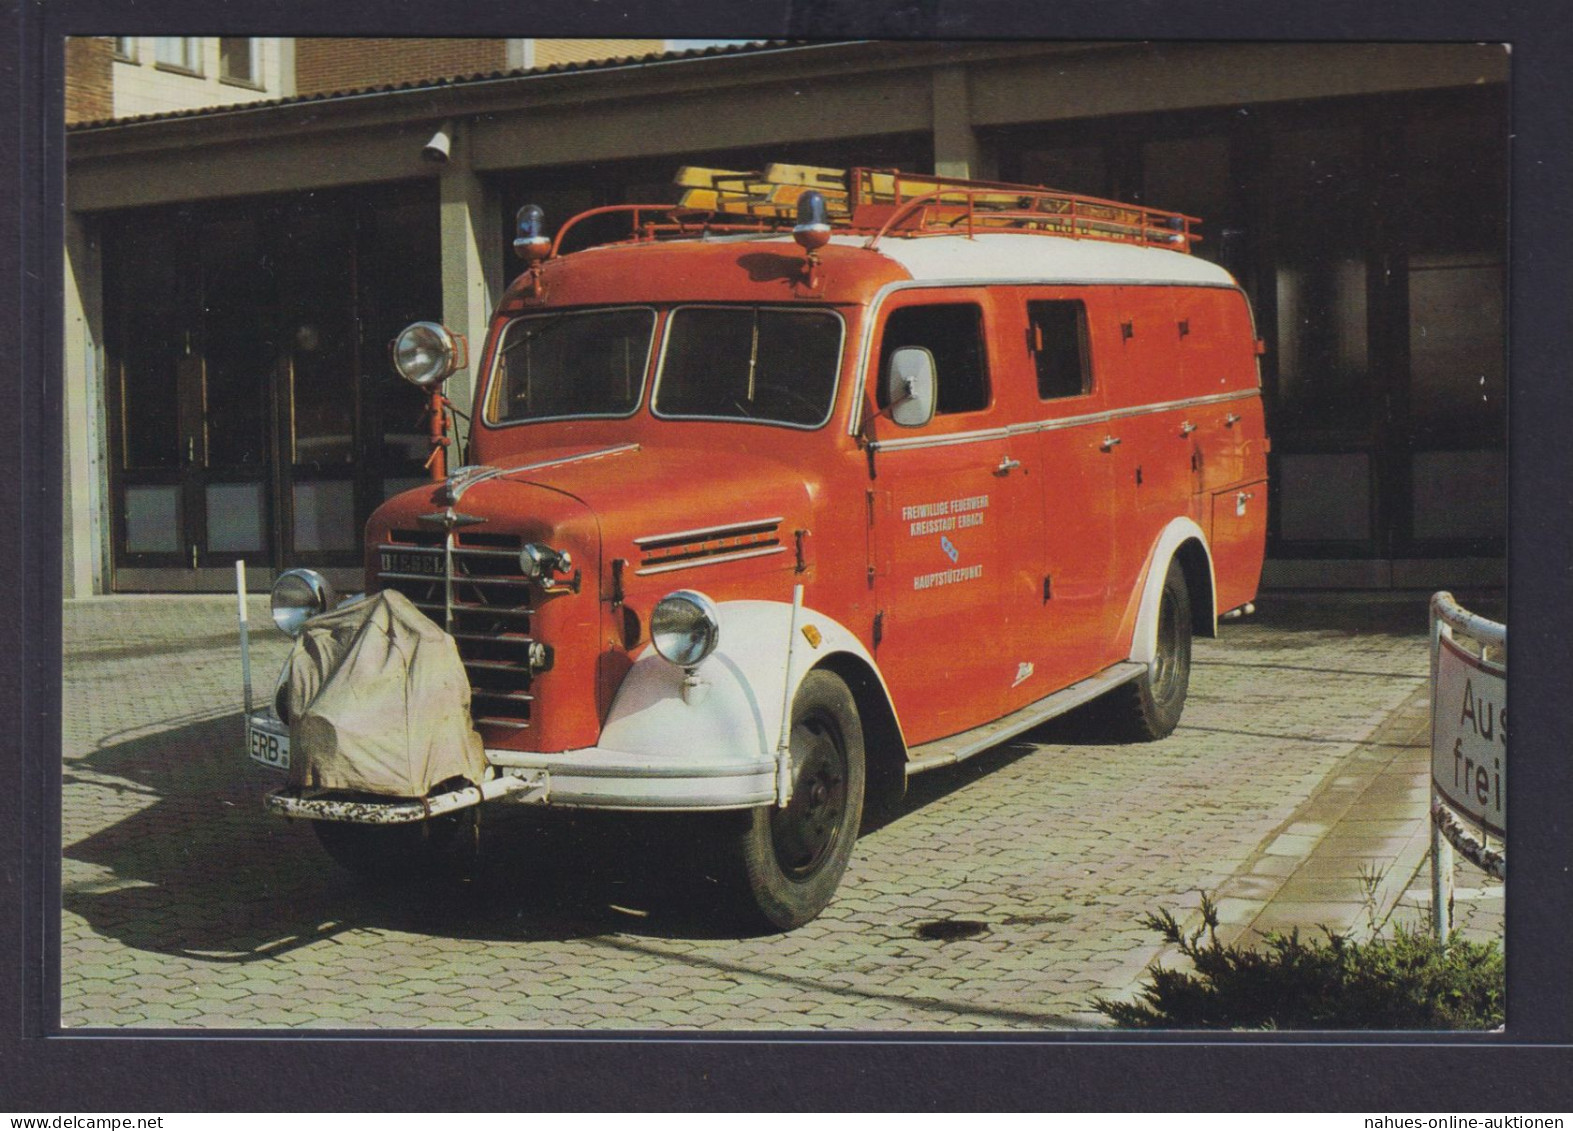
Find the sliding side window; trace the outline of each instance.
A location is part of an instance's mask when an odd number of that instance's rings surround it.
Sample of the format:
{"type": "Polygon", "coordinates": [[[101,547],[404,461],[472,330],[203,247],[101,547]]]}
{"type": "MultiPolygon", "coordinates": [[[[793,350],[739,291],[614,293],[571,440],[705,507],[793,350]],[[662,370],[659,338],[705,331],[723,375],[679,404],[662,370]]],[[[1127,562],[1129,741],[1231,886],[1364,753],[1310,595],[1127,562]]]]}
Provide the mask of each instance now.
{"type": "Polygon", "coordinates": [[[1034,360],[1040,399],[1047,400],[1078,396],[1091,392],[1091,382],[1085,307],[1080,300],[1036,300],[1027,302],[1029,350],[1034,360]]]}

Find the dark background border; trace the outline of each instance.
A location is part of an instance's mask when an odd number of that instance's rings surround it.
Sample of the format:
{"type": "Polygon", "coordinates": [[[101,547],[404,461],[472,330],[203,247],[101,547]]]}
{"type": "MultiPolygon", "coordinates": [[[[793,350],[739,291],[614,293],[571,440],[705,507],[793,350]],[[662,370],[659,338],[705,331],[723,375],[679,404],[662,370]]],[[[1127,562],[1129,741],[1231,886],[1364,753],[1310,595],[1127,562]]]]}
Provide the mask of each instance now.
{"type": "Polygon", "coordinates": [[[1573,401],[1569,237],[1572,233],[1573,32],[1559,0],[1496,6],[1488,0],[1055,0],[800,0],[603,2],[359,0],[335,13],[310,0],[141,0],[0,0],[0,162],[17,208],[0,207],[0,311],[4,311],[4,491],[0,493],[0,719],[5,720],[0,816],[0,1111],[50,1111],[738,1109],[1033,1110],[1567,1110],[1573,1107],[1573,903],[1570,766],[1573,555],[1573,401]],[[1514,129],[1510,388],[1509,621],[1513,626],[1514,878],[1507,908],[1510,1031],[1505,1039],[1208,1037],[1077,1034],[991,1040],[920,1038],[530,1037],[324,1039],[320,1037],[51,1036],[55,993],[44,981],[58,930],[61,420],[62,34],[385,34],[391,29],[414,35],[472,35],[867,38],[888,37],[1257,40],[1449,40],[1511,43],[1514,129]]]}

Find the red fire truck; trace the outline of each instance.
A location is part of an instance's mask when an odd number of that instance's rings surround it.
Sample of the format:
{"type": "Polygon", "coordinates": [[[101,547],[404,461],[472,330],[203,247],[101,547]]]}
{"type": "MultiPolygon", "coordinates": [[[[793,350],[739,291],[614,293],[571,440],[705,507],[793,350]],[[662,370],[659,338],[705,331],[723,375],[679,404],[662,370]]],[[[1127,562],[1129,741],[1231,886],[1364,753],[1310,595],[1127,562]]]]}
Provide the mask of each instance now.
{"type": "MultiPolygon", "coordinates": [[[[501,299],[479,359],[467,464],[380,507],[365,529],[367,591],[396,591],[455,642],[484,754],[479,770],[410,798],[323,787],[295,773],[267,802],[275,813],[313,819],[328,849],[350,865],[372,865],[413,828],[432,842],[440,825],[491,799],[614,810],[716,810],[745,907],[781,930],[807,922],[828,904],[849,861],[865,805],[899,799],[909,775],[956,762],[1098,697],[1114,735],[1156,740],[1175,728],[1186,698],[1192,640],[1255,599],[1264,550],[1267,440],[1259,391],[1258,342],[1246,296],[1225,270],[1192,254],[1194,217],[1038,188],[863,170],[773,166],[760,173],[683,169],[683,204],[595,209],[546,237],[539,208],[521,209],[516,247],[528,265],[501,299]],[[565,254],[581,224],[621,221],[628,237],[565,254]]],[[[408,379],[435,388],[459,362],[462,344],[440,325],[419,323],[395,342],[395,362],[408,379]]],[[[294,632],[337,601],[322,577],[292,570],[274,588],[275,619],[294,632]]],[[[252,757],[281,768],[300,761],[302,734],[272,708],[247,715],[252,757]]]]}

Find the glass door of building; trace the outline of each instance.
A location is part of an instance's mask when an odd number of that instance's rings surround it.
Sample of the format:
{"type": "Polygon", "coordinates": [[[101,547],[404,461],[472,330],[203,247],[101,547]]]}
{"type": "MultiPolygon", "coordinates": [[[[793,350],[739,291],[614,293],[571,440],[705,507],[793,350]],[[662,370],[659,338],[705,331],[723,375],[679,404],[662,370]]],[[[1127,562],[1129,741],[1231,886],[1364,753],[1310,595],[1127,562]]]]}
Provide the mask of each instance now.
{"type": "Polygon", "coordinates": [[[397,188],[376,195],[275,198],[201,210],[183,208],[130,216],[105,224],[105,241],[115,585],[116,590],[217,590],[233,585],[233,562],[243,558],[260,586],[277,570],[302,565],[340,572],[339,583],[358,584],[363,522],[384,497],[421,481],[427,448],[423,393],[393,375],[386,344],[408,321],[441,316],[435,201],[420,188],[397,188]]]}
{"type": "Polygon", "coordinates": [[[358,562],[361,508],[357,499],[357,463],[360,384],[356,310],[355,227],[338,209],[322,209],[303,197],[280,210],[276,217],[275,236],[281,282],[278,419],[281,512],[280,541],[290,565],[353,567],[358,562]]]}
{"type": "Polygon", "coordinates": [[[231,568],[238,557],[259,568],[270,565],[272,513],[269,504],[275,440],[270,409],[275,382],[274,279],[259,250],[257,223],[248,219],[196,219],[184,212],[120,228],[113,235],[108,295],[115,315],[110,319],[112,435],[116,451],[115,564],[132,588],[200,588],[208,571],[231,568]]]}

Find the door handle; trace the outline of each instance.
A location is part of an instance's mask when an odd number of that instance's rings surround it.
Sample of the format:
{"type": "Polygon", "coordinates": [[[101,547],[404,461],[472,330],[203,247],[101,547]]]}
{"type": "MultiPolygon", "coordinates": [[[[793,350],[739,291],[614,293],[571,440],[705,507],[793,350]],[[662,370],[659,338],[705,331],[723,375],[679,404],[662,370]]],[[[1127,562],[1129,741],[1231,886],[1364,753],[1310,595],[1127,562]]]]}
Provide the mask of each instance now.
{"type": "Polygon", "coordinates": [[[1100,447],[1102,451],[1107,452],[1112,451],[1114,447],[1121,443],[1121,438],[1110,436],[1106,436],[1101,442],[1100,447]]]}
{"type": "Polygon", "coordinates": [[[1241,414],[1231,413],[1227,413],[1225,420],[1226,427],[1231,427],[1242,419],[1241,414]]]}
{"type": "Polygon", "coordinates": [[[1181,424],[1179,433],[1182,438],[1187,437],[1193,433],[1198,428],[1194,422],[1186,421],[1181,424]]]}
{"type": "Polygon", "coordinates": [[[998,466],[994,469],[994,474],[1001,476],[1007,475],[1010,471],[1019,468],[1021,465],[1020,461],[1013,459],[1007,455],[1003,456],[998,466]]]}

